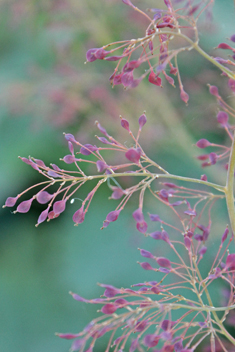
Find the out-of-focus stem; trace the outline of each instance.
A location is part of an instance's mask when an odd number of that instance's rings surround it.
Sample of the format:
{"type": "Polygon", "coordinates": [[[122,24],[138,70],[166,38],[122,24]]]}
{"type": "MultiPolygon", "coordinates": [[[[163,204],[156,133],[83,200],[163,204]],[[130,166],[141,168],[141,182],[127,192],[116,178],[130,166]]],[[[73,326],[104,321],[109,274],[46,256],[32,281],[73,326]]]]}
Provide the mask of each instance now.
{"type": "Polygon", "coordinates": [[[234,179],[235,159],[235,132],[234,130],[233,140],[230,155],[228,166],[227,180],[225,189],[225,193],[227,206],[230,222],[233,234],[234,236],[235,234],[235,219],[234,198],[234,179]]]}

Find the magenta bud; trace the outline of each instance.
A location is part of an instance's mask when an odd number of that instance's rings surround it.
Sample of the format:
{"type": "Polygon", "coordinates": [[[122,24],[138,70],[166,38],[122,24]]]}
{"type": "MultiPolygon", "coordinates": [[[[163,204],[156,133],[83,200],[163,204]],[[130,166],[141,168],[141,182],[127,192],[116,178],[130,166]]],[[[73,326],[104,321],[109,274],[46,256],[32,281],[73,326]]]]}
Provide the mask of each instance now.
{"type": "Polygon", "coordinates": [[[72,296],[75,300],[87,303],[90,301],[86,299],[75,293],[71,292],[68,293],[72,295],[72,296]]]}
{"type": "Polygon", "coordinates": [[[219,113],[217,115],[217,120],[221,125],[225,127],[226,125],[227,127],[228,120],[229,118],[227,113],[223,111],[219,111],[219,113]]]}
{"type": "Polygon", "coordinates": [[[235,254],[228,254],[227,258],[226,259],[226,263],[225,268],[231,270],[235,270],[235,254]]]}
{"type": "Polygon", "coordinates": [[[154,270],[154,268],[147,262],[141,262],[143,263],[139,263],[144,270],[154,270]]]}
{"type": "Polygon", "coordinates": [[[86,54],[86,58],[88,62],[92,62],[96,60],[97,60],[97,58],[95,54],[98,49],[99,51],[99,48],[91,48],[93,49],[89,49],[86,54]]]}
{"type": "Polygon", "coordinates": [[[144,217],[142,211],[141,207],[140,209],[139,207],[138,209],[134,211],[132,215],[134,219],[136,222],[140,222],[144,221],[144,217]]]}
{"type": "Polygon", "coordinates": [[[69,154],[69,155],[64,156],[64,158],[62,159],[66,164],[70,164],[74,163],[75,159],[75,157],[74,156],[69,154]]]}
{"type": "Polygon", "coordinates": [[[229,231],[230,230],[226,227],[225,231],[222,237],[221,241],[222,245],[223,243],[227,238],[229,231]]]}
{"type": "Polygon", "coordinates": [[[69,140],[68,143],[68,147],[71,154],[74,155],[74,149],[73,145],[69,140]]]}
{"type": "Polygon", "coordinates": [[[114,304],[110,303],[107,303],[107,304],[103,306],[101,310],[103,312],[101,313],[108,314],[106,315],[112,314],[116,311],[118,307],[114,304]]]}
{"type": "Polygon", "coordinates": [[[137,222],[136,227],[138,231],[142,233],[146,233],[148,226],[146,222],[144,221],[140,222],[137,222]]]}
{"type": "Polygon", "coordinates": [[[121,209],[117,210],[111,212],[107,214],[106,219],[108,222],[113,222],[117,220],[121,211],[121,209]]]}
{"type": "Polygon", "coordinates": [[[96,163],[98,173],[99,172],[103,172],[108,167],[106,163],[104,161],[100,160],[99,159],[96,163]]]}
{"type": "Polygon", "coordinates": [[[138,123],[139,121],[139,129],[140,131],[145,124],[146,124],[147,120],[145,113],[143,114],[139,117],[138,123]]]}
{"type": "Polygon", "coordinates": [[[99,129],[102,134],[103,134],[107,137],[109,137],[109,136],[105,128],[101,126],[99,122],[97,121],[96,120],[96,125],[98,129],[99,129]]]}
{"type": "Polygon", "coordinates": [[[81,348],[85,343],[84,339],[78,339],[74,341],[71,347],[70,351],[72,352],[80,350],[81,348]]]}
{"type": "Polygon", "coordinates": [[[213,152],[209,154],[210,165],[211,164],[212,165],[216,164],[217,160],[217,154],[213,152]]]}
{"type": "Polygon", "coordinates": [[[113,85],[117,85],[122,84],[122,77],[123,73],[121,73],[119,74],[114,76],[113,81],[113,85]]]}
{"type": "Polygon", "coordinates": [[[161,324],[161,328],[165,331],[166,331],[172,328],[176,323],[177,322],[172,321],[165,319],[167,320],[163,320],[161,324]]]}
{"type": "Polygon", "coordinates": [[[233,48],[227,44],[225,43],[221,43],[216,47],[219,49],[226,49],[233,50],[233,48]]]}
{"type": "Polygon", "coordinates": [[[65,139],[68,141],[73,142],[71,143],[76,143],[77,142],[75,138],[72,134],[68,133],[69,134],[64,134],[65,139]]]}
{"type": "Polygon", "coordinates": [[[101,60],[105,58],[110,52],[105,50],[102,48],[98,49],[97,49],[94,54],[94,55],[96,58],[101,60]]]}
{"type": "Polygon", "coordinates": [[[66,339],[73,339],[79,336],[78,334],[65,333],[63,334],[59,333],[55,334],[61,338],[66,339]]]}
{"type": "Polygon", "coordinates": [[[83,206],[74,213],[72,218],[76,225],[77,225],[83,222],[85,217],[84,207],[83,206]]]}
{"type": "Polygon", "coordinates": [[[164,268],[171,268],[171,262],[166,258],[162,257],[158,257],[156,261],[157,261],[158,265],[164,268]]]}
{"type": "Polygon", "coordinates": [[[145,320],[141,321],[139,321],[136,323],[135,330],[136,332],[140,332],[144,330],[148,325],[148,322],[145,320]]]}
{"type": "Polygon", "coordinates": [[[191,245],[191,241],[189,237],[187,236],[185,236],[184,239],[184,243],[186,248],[189,249],[190,249],[191,245]]]}
{"type": "Polygon", "coordinates": [[[231,90],[235,93],[235,80],[231,79],[228,80],[228,85],[231,90]]]}
{"type": "Polygon", "coordinates": [[[207,249],[207,247],[203,246],[202,246],[198,253],[199,253],[200,256],[202,256],[206,253],[207,249]]]}
{"type": "Polygon", "coordinates": [[[125,154],[126,158],[130,161],[134,163],[138,164],[141,156],[141,151],[138,150],[133,148],[130,148],[125,154]]]}
{"type": "Polygon", "coordinates": [[[189,95],[182,89],[180,95],[181,100],[187,105],[189,99],[189,95]]]}
{"type": "Polygon", "coordinates": [[[66,204],[66,200],[59,200],[61,201],[56,201],[53,205],[53,210],[55,214],[55,215],[60,214],[65,210],[66,204]]]}
{"type": "Polygon", "coordinates": [[[140,252],[141,256],[148,258],[154,258],[154,255],[150,252],[146,250],[142,249],[140,249],[140,252]]]}
{"type": "Polygon", "coordinates": [[[105,60],[110,61],[117,61],[123,58],[125,56],[109,56],[111,57],[106,57],[105,60]]]}
{"type": "Polygon", "coordinates": [[[218,89],[216,86],[210,86],[209,90],[210,94],[214,95],[215,96],[219,96],[218,89]]]}
{"type": "Polygon", "coordinates": [[[158,215],[156,214],[149,214],[150,220],[153,221],[161,222],[162,221],[158,215]]]}
{"type": "Polygon", "coordinates": [[[173,67],[171,67],[170,72],[170,74],[176,75],[178,71],[177,68],[173,67]]]}
{"type": "Polygon", "coordinates": [[[36,226],[38,226],[38,225],[46,220],[48,216],[49,208],[48,208],[44,210],[39,216],[36,226]]]}
{"type": "Polygon", "coordinates": [[[16,210],[16,212],[23,213],[27,213],[29,210],[31,206],[32,202],[34,198],[31,198],[31,199],[21,202],[18,206],[16,210]]]}
{"type": "Polygon", "coordinates": [[[204,173],[203,176],[202,174],[200,179],[204,181],[207,181],[207,177],[204,173]]]}
{"type": "Polygon", "coordinates": [[[122,118],[121,119],[121,126],[129,132],[130,132],[129,125],[129,123],[126,119],[122,118]]]}
{"type": "Polygon", "coordinates": [[[160,77],[152,71],[151,72],[148,78],[148,81],[153,84],[157,86],[161,86],[162,81],[160,77]]]}
{"type": "Polygon", "coordinates": [[[85,144],[84,146],[80,148],[80,153],[86,156],[90,155],[90,154],[98,149],[94,144],[94,146],[90,144],[85,144]]]}
{"type": "Polygon", "coordinates": [[[127,87],[132,85],[134,77],[133,79],[133,73],[131,70],[130,72],[124,73],[121,78],[121,81],[124,87],[127,87]]]}
{"type": "Polygon", "coordinates": [[[210,146],[211,146],[211,144],[208,140],[204,139],[200,139],[196,144],[196,146],[202,149],[207,147],[210,146]]]}
{"type": "Polygon", "coordinates": [[[145,336],[143,340],[144,345],[145,345],[150,348],[155,347],[158,343],[160,339],[160,336],[153,334],[149,334],[145,335],[145,336]]]}
{"type": "Polygon", "coordinates": [[[7,198],[4,206],[2,207],[10,207],[14,206],[18,199],[18,196],[14,197],[9,197],[7,198]]]}
{"type": "Polygon", "coordinates": [[[45,204],[47,203],[52,199],[54,195],[49,193],[46,191],[43,191],[39,192],[36,196],[36,200],[39,201],[37,202],[41,204],[45,204]]]}
{"type": "Polygon", "coordinates": [[[48,219],[50,220],[58,217],[60,214],[55,214],[55,212],[54,211],[50,211],[48,214],[48,219]]]}
{"type": "Polygon", "coordinates": [[[111,196],[112,199],[120,199],[125,193],[121,188],[113,186],[112,188],[113,192],[111,196]]]}
{"type": "Polygon", "coordinates": [[[122,71],[126,73],[126,72],[130,72],[134,70],[134,69],[139,67],[141,63],[141,61],[139,60],[132,60],[134,61],[127,62],[124,66],[122,70],[122,71]]]}

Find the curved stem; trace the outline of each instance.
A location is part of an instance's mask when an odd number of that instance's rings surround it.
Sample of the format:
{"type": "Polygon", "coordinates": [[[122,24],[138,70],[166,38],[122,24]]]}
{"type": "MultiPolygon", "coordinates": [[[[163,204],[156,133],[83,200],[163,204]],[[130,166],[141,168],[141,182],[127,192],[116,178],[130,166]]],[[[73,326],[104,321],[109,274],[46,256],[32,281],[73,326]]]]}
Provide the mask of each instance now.
{"type": "Polygon", "coordinates": [[[228,212],[229,217],[233,235],[235,235],[235,219],[234,198],[234,179],[235,159],[235,130],[234,132],[233,139],[229,160],[228,167],[227,180],[225,190],[224,188],[226,200],[228,212]]]}

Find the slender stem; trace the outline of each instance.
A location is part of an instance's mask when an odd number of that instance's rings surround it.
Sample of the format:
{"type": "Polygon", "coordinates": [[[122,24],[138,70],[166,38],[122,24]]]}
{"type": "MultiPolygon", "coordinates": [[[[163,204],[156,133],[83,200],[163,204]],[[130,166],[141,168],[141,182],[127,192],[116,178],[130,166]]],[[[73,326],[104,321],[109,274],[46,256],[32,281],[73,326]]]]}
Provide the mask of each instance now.
{"type": "Polygon", "coordinates": [[[234,198],[234,179],[235,159],[235,130],[234,132],[233,139],[229,160],[228,167],[227,180],[225,190],[224,188],[226,200],[229,217],[233,235],[235,235],[235,219],[234,198]]]}

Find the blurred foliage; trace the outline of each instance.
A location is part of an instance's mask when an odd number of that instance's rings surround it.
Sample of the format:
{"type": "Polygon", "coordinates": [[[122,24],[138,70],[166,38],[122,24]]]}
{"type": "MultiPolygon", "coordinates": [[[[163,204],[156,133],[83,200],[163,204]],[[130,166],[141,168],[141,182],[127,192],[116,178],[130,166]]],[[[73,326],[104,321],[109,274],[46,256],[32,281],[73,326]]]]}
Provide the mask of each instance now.
{"type": "MultiPolygon", "coordinates": [[[[1,150],[0,159],[1,205],[8,196],[14,196],[40,179],[36,172],[17,159],[17,155],[24,156],[31,155],[48,163],[57,161],[67,153],[62,131],[74,133],[81,142],[95,141],[93,135],[97,133],[94,122],[98,119],[109,132],[124,141],[129,137],[120,129],[119,114],[128,119],[136,131],[135,123],[143,110],[147,111],[148,122],[142,134],[142,144],[145,150],[164,167],[181,175],[199,177],[202,172],[197,161],[191,156],[197,153],[193,145],[198,138],[209,136],[216,142],[224,140],[224,134],[215,124],[216,104],[208,92],[207,83],[218,85],[224,96],[229,98],[229,92],[224,81],[215,69],[192,52],[180,58],[179,62],[185,87],[190,95],[190,107],[185,107],[179,100],[179,91],[164,84],[164,90],[144,82],[134,90],[126,92],[120,87],[110,88],[108,78],[114,70],[114,64],[101,62],[84,65],[86,50],[92,47],[99,47],[109,42],[141,35],[146,23],[141,17],[122,4],[120,0],[87,1],[64,0],[36,1],[32,0],[2,0],[0,6],[0,89],[0,132],[1,150]]],[[[54,336],[54,332],[77,332],[96,315],[96,308],[75,302],[68,294],[69,289],[89,298],[96,297],[102,292],[95,282],[111,283],[116,286],[125,286],[153,278],[136,265],[139,255],[136,248],[142,244],[148,249],[143,237],[136,233],[130,214],[136,207],[131,203],[119,221],[100,233],[99,229],[107,213],[115,208],[115,201],[108,201],[109,192],[103,187],[96,196],[84,224],[74,228],[71,218],[78,204],[76,200],[60,218],[36,229],[34,225],[41,209],[36,204],[28,215],[12,215],[8,208],[1,211],[1,245],[0,264],[1,282],[0,321],[1,351],[36,352],[60,352],[69,350],[69,343],[54,336]]],[[[233,4],[227,0],[222,2],[216,1],[214,12],[214,22],[201,26],[202,46],[210,53],[219,42],[233,33],[233,4]]],[[[217,167],[207,173],[212,181],[224,182],[224,174],[217,167]]],[[[222,234],[224,223],[215,225],[216,235],[222,234]]],[[[145,1],[146,6],[160,6],[161,1],[145,1]]],[[[150,200],[146,207],[146,212],[157,206],[150,200]]],[[[217,210],[224,216],[224,210],[222,206],[217,210]]],[[[87,193],[86,187],[78,197],[87,193]]],[[[135,3],[143,7],[142,0],[135,3]]],[[[161,213],[165,210],[155,209],[161,213]]]]}

